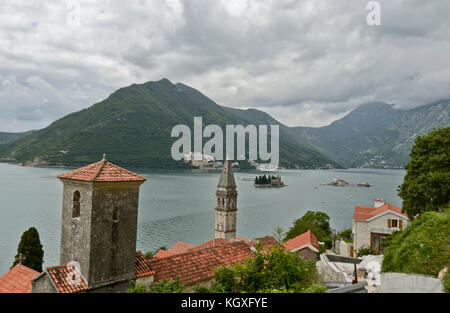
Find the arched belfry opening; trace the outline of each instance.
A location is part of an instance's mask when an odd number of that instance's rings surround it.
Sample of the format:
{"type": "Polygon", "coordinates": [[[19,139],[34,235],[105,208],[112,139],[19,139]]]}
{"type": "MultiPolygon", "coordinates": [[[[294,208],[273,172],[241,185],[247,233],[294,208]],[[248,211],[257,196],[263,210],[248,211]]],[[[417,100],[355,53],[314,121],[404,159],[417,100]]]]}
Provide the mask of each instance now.
{"type": "Polygon", "coordinates": [[[75,218],[80,217],[80,204],[81,196],[79,191],[75,191],[73,197],[72,214],[72,218],[75,218]]]}

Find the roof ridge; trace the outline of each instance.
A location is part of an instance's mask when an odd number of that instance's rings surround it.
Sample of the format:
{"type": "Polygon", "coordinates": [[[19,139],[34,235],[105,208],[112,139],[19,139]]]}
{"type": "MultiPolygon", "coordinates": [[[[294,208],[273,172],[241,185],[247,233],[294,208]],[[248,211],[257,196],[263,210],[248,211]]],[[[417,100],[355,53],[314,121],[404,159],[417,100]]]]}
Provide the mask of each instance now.
{"type": "Polygon", "coordinates": [[[95,182],[102,172],[104,168],[108,161],[105,160],[107,159],[104,159],[100,161],[102,163],[99,168],[99,169],[92,180],[91,181],[91,182],[95,182]]]}

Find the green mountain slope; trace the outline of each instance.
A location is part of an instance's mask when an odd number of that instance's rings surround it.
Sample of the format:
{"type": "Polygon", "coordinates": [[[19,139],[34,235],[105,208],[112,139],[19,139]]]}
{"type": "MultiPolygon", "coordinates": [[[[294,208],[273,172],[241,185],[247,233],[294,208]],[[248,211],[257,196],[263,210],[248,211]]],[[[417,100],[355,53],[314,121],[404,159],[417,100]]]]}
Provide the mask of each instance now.
{"type": "Polygon", "coordinates": [[[35,131],[30,131],[26,132],[16,133],[0,132],[0,144],[10,143],[28,135],[34,132],[35,131]]]}
{"type": "Polygon", "coordinates": [[[401,110],[395,109],[390,105],[380,102],[370,103],[360,106],[343,118],[334,122],[329,126],[317,128],[299,127],[293,128],[298,135],[334,157],[337,162],[349,167],[363,166],[378,167],[403,167],[409,159],[409,153],[416,137],[428,133],[434,129],[450,125],[450,100],[444,100],[409,110],[401,110]]]}
{"type": "MultiPolygon", "coordinates": [[[[0,159],[8,159],[12,158],[18,162],[40,165],[71,165],[75,166],[98,161],[105,152],[109,159],[125,166],[172,167],[184,166],[182,162],[173,161],[170,153],[172,144],[178,138],[171,138],[171,131],[174,125],[183,124],[193,127],[194,116],[202,116],[204,125],[215,124],[221,126],[254,123],[259,119],[248,120],[245,112],[231,111],[218,105],[196,90],[181,84],[174,85],[166,79],[156,82],[150,82],[140,85],[135,84],[118,90],[103,101],[81,111],[74,113],[54,122],[48,127],[14,142],[0,145],[0,159]]],[[[323,167],[329,164],[338,167],[336,163],[309,144],[305,144],[289,129],[280,123],[280,165],[286,167],[323,167]]]]}

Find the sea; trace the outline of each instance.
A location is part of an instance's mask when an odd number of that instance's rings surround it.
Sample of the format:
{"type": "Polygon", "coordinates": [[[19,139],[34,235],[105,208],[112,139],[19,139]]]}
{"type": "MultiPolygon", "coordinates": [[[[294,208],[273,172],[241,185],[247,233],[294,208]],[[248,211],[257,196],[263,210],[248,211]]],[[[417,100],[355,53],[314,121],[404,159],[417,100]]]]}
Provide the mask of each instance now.
{"type": "MultiPolygon", "coordinates": [[[[287,186],[283,188],[254,188],[252,181],[245,180],[265,173],[253,171],[241,171],[234,169],[238,193],[237,235],[241,237],[254,238],[273,235],[275,228],[280,227],[286,232],[294,222],[308,211],[321,211],[329,214],[331,227],[337,231],[351,228],[353,212],[356,205],[373,205],[373,198],[384,198],[387,202],[401,207],[402,202],[397,193],[398,186],[402,183],[405,174],[405,170],[371,169],[320,170],[281,170],[270,174],[279,175],[287,186]],[[326,184],[340,177],[352,185],[344,187],[334,187],[326,184]],[[357,183],[369,183],[372,187],[358,187],[357,183]]],[[[157,250],[161,246],[169,247],[177,241],[199,244],[212,239],[214,235],[215,193],[221,170],[174,170],[152,169],[130,169],[149,178],[140,188],[140,199],[138,219],[137,249],[144,252],[157,250]]],[[[44,168],[26,167],[0,163],[0,275],[8,271],[14,260],[22,233],[30,227],[34,227],[38,230],[44,251],[44,266],[59,265],[59,254],[61,226],[63,185],[56,176],[69,170],[64,168],[44,168]]]]}

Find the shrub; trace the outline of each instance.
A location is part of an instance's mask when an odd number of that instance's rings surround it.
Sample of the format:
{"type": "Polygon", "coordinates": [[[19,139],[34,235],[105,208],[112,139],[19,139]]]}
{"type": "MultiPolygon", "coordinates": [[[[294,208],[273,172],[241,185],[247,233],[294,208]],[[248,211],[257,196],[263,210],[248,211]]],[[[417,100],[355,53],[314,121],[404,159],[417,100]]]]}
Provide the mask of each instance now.
{"type": "Polygon", "coordinates": [[[446,293],[450,293],[450,271],[448,271],[445,276],[443,282],[444,290],[446,293]]]}
{"type": "Polygon", "coordinates": [[[361,257],[365,255],[374,255],[378,254],[377,252],[373,250],[369,247],[368,246],[364,246],[358,250],[356,254],[358,256],[356,257],[361,257]]]}
{"type": "Polygon", "coordinates": [[[205,286],[199,285],[197,285],[194,290],[195,293],[212,293],[212,290],[205,286]]]}
{"type": "Polygon", "coordinates": [[[325,293],[327,291],[327,287],[321,284],[318,284],[316,283],[303,290],[304,293],[325,293]]]}
{"type": "Polygon", "coordinates": [[[385,272],[392,272],[411,273],[437,276],[441,269],[450,264],[450,210],[442,213],[434,212],[426,212],[416,219],[405,230],[394,233],[389,240],[386,240],[384,246],[384,257],[382,269],[385,272]]]}
{"type": "Polygon", "coordinates": [[[143,286],[139,284],[135,281],[132,281],[130,282],[131,286],[127,291],[127,293],[145,293],[149,292],[149,290],[143,286]]]}
{"type": "Polygon", "coordinates": [[[303,292],[313,285],[320,283],[314,261],[306,261],[300,258],[295,253],[291,253],[281,246],[272,247],[268,252],[258,249],[253,258],[249,258],[242,264],[238,263],[232,266],[221,266],[215,270],[213,289],[217,292],[235,293],[244,292],[303,292]]]}
{"type": "Polygon", "coordinates": [[[152,292],[157,293],[182,293],[185,287],[180,281],[178,277],[176,280],[168,280],[164,279],[160,282],[158,282],[154,283],[152,290],[152,292]]]}

